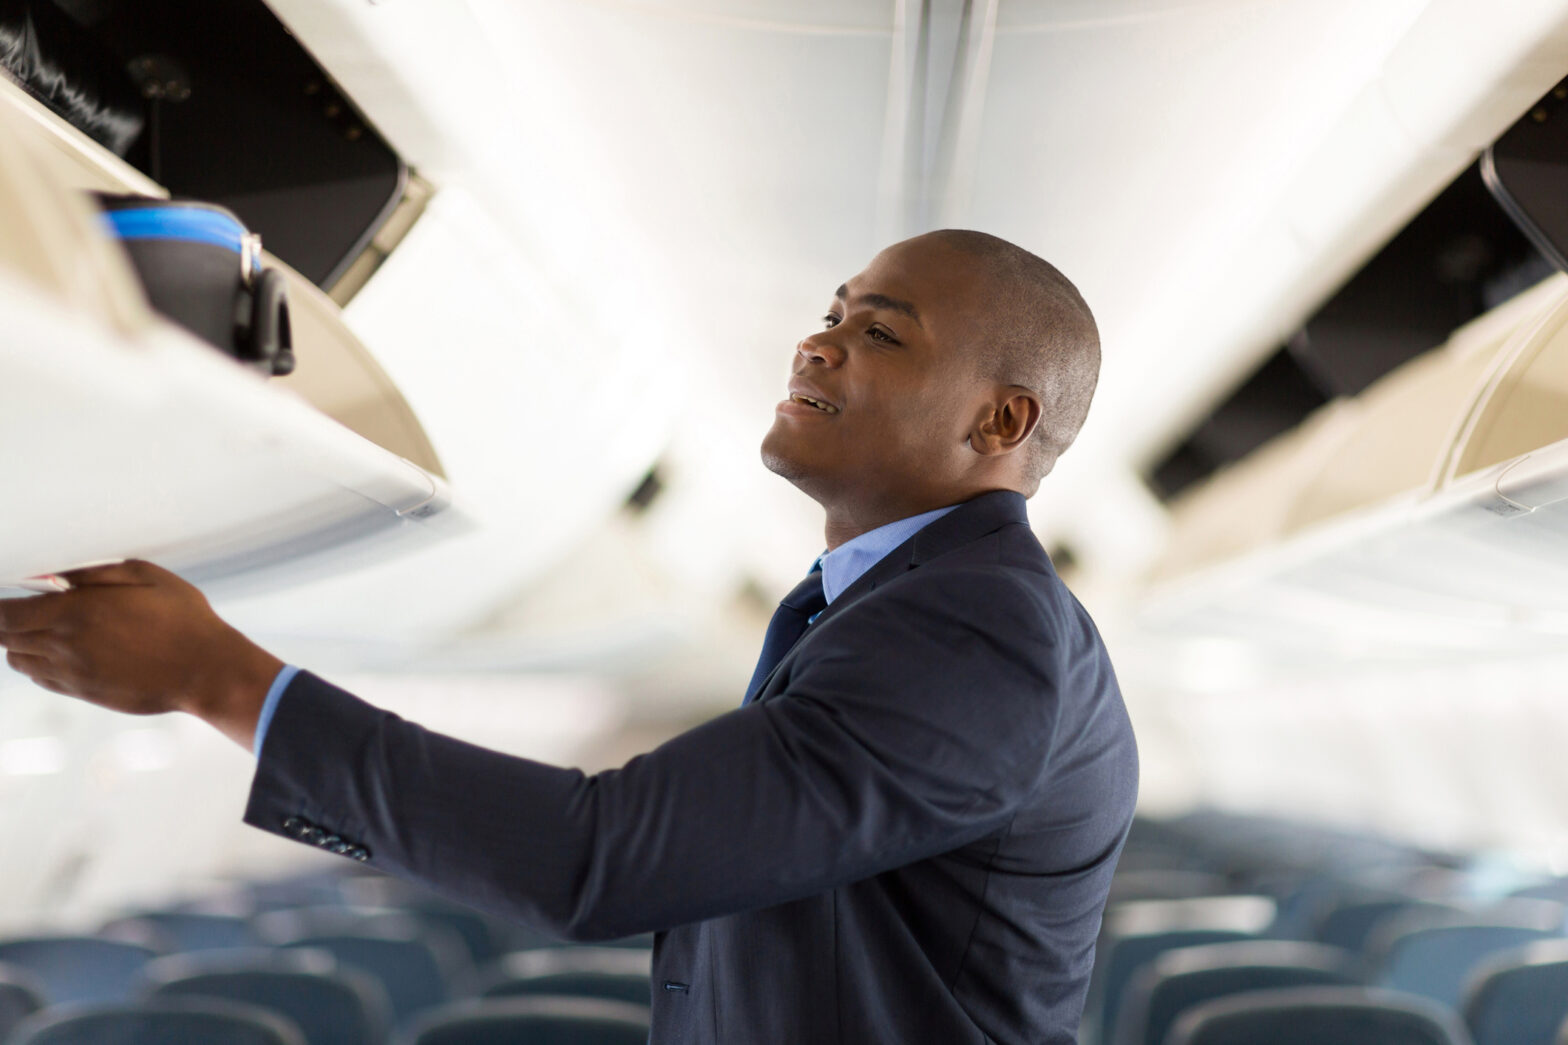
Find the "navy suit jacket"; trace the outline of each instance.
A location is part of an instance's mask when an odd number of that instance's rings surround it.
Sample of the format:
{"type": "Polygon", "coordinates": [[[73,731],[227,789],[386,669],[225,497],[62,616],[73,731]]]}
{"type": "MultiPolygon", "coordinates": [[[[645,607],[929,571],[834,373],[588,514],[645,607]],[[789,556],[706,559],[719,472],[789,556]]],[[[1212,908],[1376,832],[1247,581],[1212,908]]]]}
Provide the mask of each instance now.
{"type": "Polygon", "coordinates": [[[933,522],[878,563],[833,602],[771,674],[758,698],[612,770],[592,775],[507,756],[426,731],[301,671],[281,699],[261,752],[246,818],[254,826],[351,854],[454,897],[570,939],[596,940],[655,930],[653,1042],[739,1045],[865,1043],[1069,1043],[1074,1041],[1111,874],[1132,817],[1138,772],[1134,739],[1107,654],[1089,617],[1060,581],[1027,523],[1022,496],[993,491],[933,522]]]}

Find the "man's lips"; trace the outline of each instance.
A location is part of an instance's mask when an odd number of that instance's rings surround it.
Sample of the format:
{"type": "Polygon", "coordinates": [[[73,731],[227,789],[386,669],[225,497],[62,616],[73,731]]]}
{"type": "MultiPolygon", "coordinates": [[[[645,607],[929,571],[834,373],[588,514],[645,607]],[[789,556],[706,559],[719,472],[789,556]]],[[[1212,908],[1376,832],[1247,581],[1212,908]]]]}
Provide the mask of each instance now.
{"type": "Polygon", "coordinates": [[[840,408],[827,397],[823,392],[811,385],[798,380],[792,380],[788,386],[789,397],[788,402],[798,404],[826,414],[837,414],[840,408]]]}

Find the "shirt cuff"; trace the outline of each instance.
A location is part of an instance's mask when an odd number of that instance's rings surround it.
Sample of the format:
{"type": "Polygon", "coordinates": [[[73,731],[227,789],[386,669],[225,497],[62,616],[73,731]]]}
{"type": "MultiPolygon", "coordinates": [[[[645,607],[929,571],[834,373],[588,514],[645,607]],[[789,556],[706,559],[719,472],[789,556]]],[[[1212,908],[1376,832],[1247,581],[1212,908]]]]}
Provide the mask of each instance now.
{"type": "Polygon", "coordinates": [[[300,669],[293,665],[285,665],[275,678],[268,692],[256,725],[253,746],[253,755],[259,757],[264,743],[265,737],[282,695],[300,669]]]}

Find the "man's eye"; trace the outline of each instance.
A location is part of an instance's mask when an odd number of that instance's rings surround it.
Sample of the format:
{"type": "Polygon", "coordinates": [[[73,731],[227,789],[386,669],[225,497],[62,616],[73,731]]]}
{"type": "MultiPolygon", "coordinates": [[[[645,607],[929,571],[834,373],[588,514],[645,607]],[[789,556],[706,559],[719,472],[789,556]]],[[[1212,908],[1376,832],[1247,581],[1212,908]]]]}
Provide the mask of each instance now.
{"type": "Polygon", "coordinates": [[[881,328],[875,327],[868,328],[868,336],[875,341],[893,344],[898,344],[897,339],[881,328]]]}
{"type": "Polygon", "coordinates": [[[830,328],[837,325],[841,321],[839,316],[829,313],[822,317],[824,328],[830,328]]]}

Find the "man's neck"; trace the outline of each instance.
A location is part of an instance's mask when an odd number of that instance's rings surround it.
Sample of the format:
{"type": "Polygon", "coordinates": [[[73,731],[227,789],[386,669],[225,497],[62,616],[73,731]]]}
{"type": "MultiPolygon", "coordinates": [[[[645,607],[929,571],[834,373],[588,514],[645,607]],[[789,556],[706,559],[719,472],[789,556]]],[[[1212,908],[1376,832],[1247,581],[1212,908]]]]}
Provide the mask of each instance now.
{"type": "Polygon", "coordinates": [[[889,496],[870,499],[863,497],[837,497],[797,480],[795,485],[819,503],[825,510],[825,542],[829,551],[865,533],[884,525],[929,511],[965,502],[985,493],[997,490],[1014,490],[1028,497],[1033,491],[1021,491],[1011,477],[998,477],[988,474],[972,476],[963,482],[909,492],[903,496],[889,496]]]}
{"type": "Polygon", "coordinates": [[[888,505],[878,508],[849,511],[840,506],[826,508],[825,533],[826,548],[831,551],[861,535],[893,522],[961,502],[967,497],[955,494],[951,499],[943,500],[939,499],[933,503],[914,503],[894,506],[888,505]]]}

